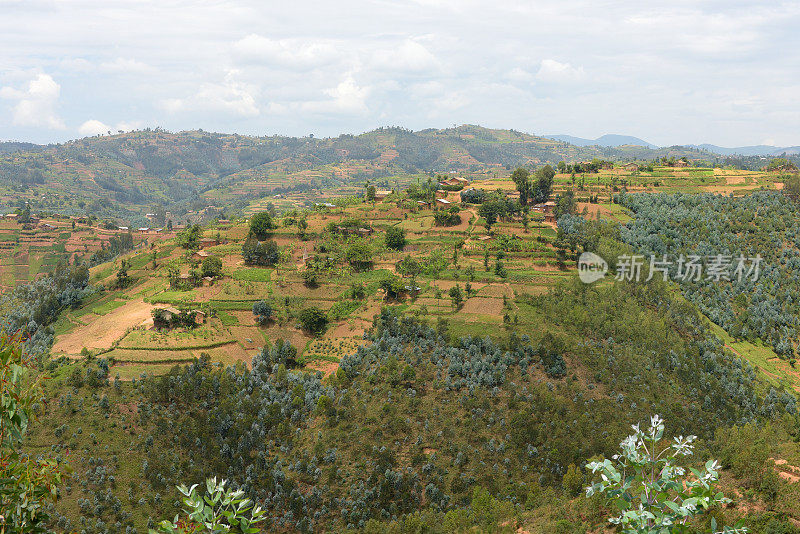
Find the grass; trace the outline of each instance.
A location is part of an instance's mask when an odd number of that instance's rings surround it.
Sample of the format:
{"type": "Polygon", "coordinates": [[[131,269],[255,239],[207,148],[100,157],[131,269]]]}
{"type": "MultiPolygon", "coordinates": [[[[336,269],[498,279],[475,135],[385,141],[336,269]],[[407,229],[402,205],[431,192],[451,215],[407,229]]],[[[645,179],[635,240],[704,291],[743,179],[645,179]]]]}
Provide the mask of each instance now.
{"type": "Polygon", "coordinates": [[[240,268],[231,273],[230,277],[235,280],[257,282],[269,282],[271,278],[272,269],[266,268],[240,268]]]}
{"type": "Polygon", "coordinates": [[[111,300],[104,303],[99,306],[92,308],[92,313],[99,315],[105,315],[118,308],[122,306],[127,302],[124,301],[111,300]]]}

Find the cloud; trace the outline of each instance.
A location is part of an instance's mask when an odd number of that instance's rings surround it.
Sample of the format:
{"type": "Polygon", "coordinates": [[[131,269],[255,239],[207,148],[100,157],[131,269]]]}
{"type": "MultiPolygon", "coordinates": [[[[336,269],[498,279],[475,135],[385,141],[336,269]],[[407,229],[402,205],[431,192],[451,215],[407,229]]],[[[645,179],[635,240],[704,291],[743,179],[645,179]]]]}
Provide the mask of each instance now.
{"type": "Polygon", "coordinates": [[[528,71],[522,68],[518,67],[514,67],[505,74],[505,78],[517,82],[530,83],[535,79],[535,75],[528,71]]]}
{"type": "Polygon", "coordinates": [[[260,114],[260,110],[256,100],[257,88],[252,85],[241,82],[236,79],[240,73],[236,70],[228,70],[222,83],[203,83],[197,93],[187,98],[175,98],[162,101],[162,107],[173,114],[184,111],[210,111],[230,113],[243,117],[253,117],[260,114]]]}
{"type": "Polygon", "coordinates": [[[399,46],[374,51],[371,62],[374,67],[384,70],[409,72],[414,73],[435,71],[439,69],[440,65],[438,60],[425,46],[414,40],[410,39],[406,39],[399,46]]]}
{"type": "Polygon", "coordinates": [[[112,61],[104,62],[100,65],[101,70],[106,72],[127,74],[142,73],[146,73],[152,71],[152,67],[142,62],[133,59],[118,57],[112,61]]]}
{"type": "Polygon", "coordinates": [[[242,59],[249,61],[275,64],[292,69],[304,70],[330,62],[339,56],[340,52],[332,41],[313,40],[309,41],[294,39],[275,40],[255,34],[251,34],[236,42],[233,46],[234,52],[242,59]]]}
{"type": "Polygon", "coordinates": [[[118,123],[113,127],[95,119],[86,120],[78,129],[78,133],[85,137],[97,135],[104,135],[111,131],[112,133],[116,133],[120,131],[129,131],[137,129],[141,126],[137,121],[129,122],[123,121],[118,123]]]}
{"type": "Polygon", "coordinates": [[[78,128],[78,132],[80,135],[85,137],[97,135],[103,135],[112,130],[111,126],[104,124],[98,120],[92,119],[85,122],[78,128]]]}
{"type": "Polygon", "coordinates": [[[536,79],[544,82],[557,83],[569,83],[581,80],[584,76],[584,72],[583,67],[574,67],[569,63],[562,63],[552,59],[545,59],[541,61],[539,70],[536,75],[536,79]]]}
{"type": "Polygon", "coordinates": [[[371,87],[362,87],[357,84],[350,74],[336,86],[323,91],[331,99],[325,100],[305,102],[300,106],[303,111],[326,114],[366,114],[369,110],[365,100],[371,92],[371,87]]]}
{"type": "Polygon", "coordinates": [[[64,129],[65,125],[55,110],[60,94],[60,85],[49,75],[41,73],[28,82],[26,87],[18,90],[11,87],[3,87],[0,91],[0,97],[11,100],[17,100],[16,104],[12,106],[13,120],[14,125],[23,126],[43,127],[50,129],[64,129]]]}

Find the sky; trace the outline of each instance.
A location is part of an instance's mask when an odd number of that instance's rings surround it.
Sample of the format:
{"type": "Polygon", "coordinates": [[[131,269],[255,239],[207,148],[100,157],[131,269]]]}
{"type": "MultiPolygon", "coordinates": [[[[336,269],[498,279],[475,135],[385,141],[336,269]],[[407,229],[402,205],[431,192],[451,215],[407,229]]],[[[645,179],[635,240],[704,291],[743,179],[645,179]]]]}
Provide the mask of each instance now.
{"type": "Polygon", "coordinates": [[[705,142],[726,146],[759,144],[800,145],[800,31],[800,2],[702,1],[578,1],[379,0],[375,1],[173,0],[0,0],[0,140],[58,142],[102,133],[159,126],[174,131],[194,129],[257,135],[331,136],[367,131],[380,126],[401,126],[415,130],[473,124],[540,134],[569,134],[592,139],[607,133],[634,135],[661,146],[705,142]]]}

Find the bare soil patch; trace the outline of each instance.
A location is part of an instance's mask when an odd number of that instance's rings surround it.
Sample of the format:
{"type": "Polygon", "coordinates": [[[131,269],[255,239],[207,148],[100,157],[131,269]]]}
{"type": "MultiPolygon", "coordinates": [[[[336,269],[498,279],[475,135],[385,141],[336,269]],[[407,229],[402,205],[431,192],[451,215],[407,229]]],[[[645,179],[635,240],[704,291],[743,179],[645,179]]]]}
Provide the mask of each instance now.
{"type": "Polygon", "coordinates": [[[493,315],[498,316],[502,315],[503,308],[503,304],[501,299],[494,298],[472,297],[465,302],[462,308],[462,312],[472,314],[493,315]]]}
{"type": "Polygon", "coordinates": [[[92,317],[92,314],[88,314],[84,318],[88,323],[58,337],[52,348],[52,354],[62,354],[72,357],[78,356],[84,347],[93,350],[103,350],[111,348],[112,344],[124,336],[129,329],[140,325],[151,317],[152,304],[145,303],[142,299],[136,299],[128,302],[105,315],[92,317]]]}

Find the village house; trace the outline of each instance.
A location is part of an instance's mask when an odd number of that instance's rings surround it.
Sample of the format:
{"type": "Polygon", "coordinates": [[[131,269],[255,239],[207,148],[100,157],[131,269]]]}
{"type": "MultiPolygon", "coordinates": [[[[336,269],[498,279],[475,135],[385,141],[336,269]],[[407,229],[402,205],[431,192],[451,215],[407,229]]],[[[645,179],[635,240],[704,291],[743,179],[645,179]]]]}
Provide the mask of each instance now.
{"type": "Polygon", "coordinates": [[[212,254],[207,251],[201,249],[197,251],[192,254],[192,258],[196,260],[201,261],[208,257],[210,257],[212,254]]]}
{"type": "Polygon", "coordinates": [[[682,160],[678,160],[675,165],[677,167],[684,168],[689,166],[691,164],[686,160],[680,159],[682,160]]]}
{"type": "Polygon", "coordinates": [[[450,201],[444,198],[438,198],[437,201],[438,204],[445,205],[450,205],[451,203],[450,201]]]}
{"type": "Polygon", "coordinates": [[[639,165],[635,163],[628,163],[624,165],[623,164],[623,169],[628,172],[634,172],[638,171],[639,167],[639,165]]]}
{"type": "Polygon", "coordinates": [[[376,190],[375,193],[375,200],[377,201],[381,201],[383,200],[391,194],[391,190],[376,190]]]}

